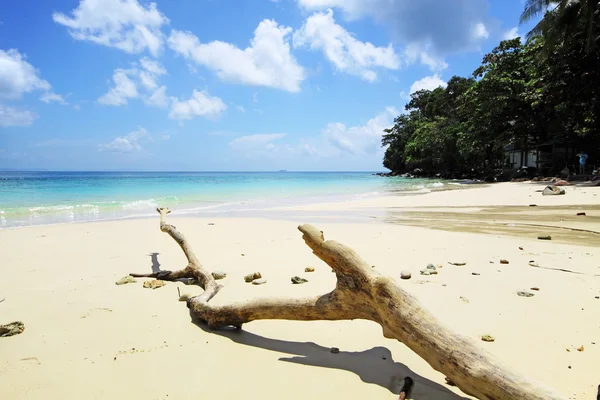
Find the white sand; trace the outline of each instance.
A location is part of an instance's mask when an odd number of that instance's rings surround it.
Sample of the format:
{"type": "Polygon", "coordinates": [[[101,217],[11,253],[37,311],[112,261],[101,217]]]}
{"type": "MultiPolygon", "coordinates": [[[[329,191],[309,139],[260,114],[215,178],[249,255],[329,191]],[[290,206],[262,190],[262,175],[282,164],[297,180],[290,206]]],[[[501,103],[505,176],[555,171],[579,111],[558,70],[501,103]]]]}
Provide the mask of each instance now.
{"type": "MultiPolygon", "coordinates": [[[[403,376],[410,375],[415,380],[414,399],[455,399],[467,397],[445,383],[443,377],[398,341],[383,339],[379,325],[365,321],[315,322],[258,321],[245,325],[242,333],[208,331],[191,323],[185,304],[177,301],[177,290],[201,292],[199,288],[173,283],[154,291],[142,288],[142,282],[117,287],[113,282],[130,272],[151,272],[153,252],[164,270],[184,267],[185,258],[175,243],[158,229],[157,219],[33,227],[0,230],[0,300],[0,324],[21,320],[27,326],[23,334],[0,339],[0,399],[178,399],[207,398],[238,399],[395,399],[403,376]],[[339,355],[328,352],[332,346],[340,348],[339,355]]],[[[402,269],[412,270],[413,279],[399,282],[454,331],[471,337],[515,370],[552,386],[573,399],[592,399],[600,382],[600,298],[600,250],[589,239],[538,241],[535,235],[518,236],[447,231],[385,223],[376,219],[361,223],[317,222],[327,237],[350,246],[382,273],[398,278],[402,269]],[[438,276],[419,276],[419,271],[429,263],[444,264],[438,276]],[[527,266],[530,259],[545,267],[570,269],[581,275],[527,266]],[[518,297],[515,292],[540,287],[532,298],[518,297]],[[478,341],[481,334],[491,334],[497,339],[493,344],[478,341]],[[465,259],[467,266],[457,267],[446,262],[465,259]],[[508,265],[498,264],[501,257],[510,261],[508,265]]],[[[225,287],[213,301],[224,302],[262,296],[301,296],[331,291],[336,280],[328,267],[309,252],[296,228],[298,223],[313,222],[308,216],[297,221],[290,209],[290,220],[176,218],[176,209],[172,221],[189,239],[203,264],[210,270],[222,269],[228,272],[225,287]],[[243,275],[258,270],[269,280],[265,286],[253,286],[244,282],[243,275]],[[296,274],[308,278],[310,283],[293,286],[289,279],[296,274]],[[315,273],[303,273],[305,266],[315,266],[315,273]]],[[[598,188],[567,188],[566,196],[544,197],[534,191],[544,186],[502,184],[468,190],[298,207],[296,211],[356,210],[357,214],[394,207],[409,209],[455,207],[522,205],[557,206],[553,212],[538,206],[539,219],[558,220],[557,214],[573,214],[574,207],[588,214],[580,225],[599,232],[598,188]]]]}

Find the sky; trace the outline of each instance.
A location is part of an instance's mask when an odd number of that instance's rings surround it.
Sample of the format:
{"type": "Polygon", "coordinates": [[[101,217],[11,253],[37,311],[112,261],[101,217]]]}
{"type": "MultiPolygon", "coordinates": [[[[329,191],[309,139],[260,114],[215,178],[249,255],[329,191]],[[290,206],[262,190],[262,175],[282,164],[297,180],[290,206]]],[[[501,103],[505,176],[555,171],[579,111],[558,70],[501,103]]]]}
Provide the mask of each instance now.
{"type": "Polygon", "coordinates": [[[64,170],[233,171],[297,170],[302,171],[381,171],[384,151],[380,143],[383,129],[390,127],[414,91],[442,86],[454,75],[469,76],[485,55],[502,40],[524,35],[530,27],[518,25],[524,0],[155,0],[23,0],[0,2],[0,168],[64,170]]]}

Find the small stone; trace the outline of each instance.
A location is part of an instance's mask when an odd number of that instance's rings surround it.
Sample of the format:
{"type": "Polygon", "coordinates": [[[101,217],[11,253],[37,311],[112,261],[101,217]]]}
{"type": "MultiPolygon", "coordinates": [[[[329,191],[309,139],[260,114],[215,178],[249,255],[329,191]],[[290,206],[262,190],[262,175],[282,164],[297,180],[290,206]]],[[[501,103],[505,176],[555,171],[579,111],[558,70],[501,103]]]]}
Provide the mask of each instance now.
{"type": "Polygon", "coordinates": [[[19,321],[17,321],[4,325],[0,325],[0,337],[8,337],[20,334],[24,331],[25,328],[23,323],[19,321]]]}
{"type": "Polygon", "coordinates": [[[420,274],[423,275],[431,275],[431,274],[430,270],[424,269],[422,270],[420,270],[420,274]]]}
{"type": "Polygon", "coordinates": [[[122,285],[132,283],[136,283],[135,279],[132,276],[128,275],[115,282],[116,285],[122,285]]]}
{"type": "Polygon", "coordinates": [[[595,299],[600,299],[600,296],[595,296],[595,299]]]}
{"type": "Polygon", "coordinates": [[[438,271],[436,270],[429,270],[431,275],[437,275],[438,273],[438,271]]]}
{"type": "Polygon", "coordinates": [[[332,347],[330,350],[330,352],[334,354],[338,354],[340,352],[339,348],[335,347],[332,347]]]}
{"type": "Polygon", "coordinates": [[[581,347],[577,348],[577,351],[582,352],[584,351],[584,346],[582,345],[581,347]]]}
{"type": "Polygon", "coordinates": [[[518,294],[516,295],[523,297],[533,297],[534,295],[535,294],[524,291],[520,291],[516,293],[518,294]]]}
{"type": "Polygon", "coordinates": [[[305,270],[305,272],[309,273],[310,272],[314,272],[315,270],[315,268],[311,267],[306,267],[305,270]]]}
{"type": "Polygon", "coordinates": [[[472,275],[479,276],[480,274],[481,273],[473,272],[472,271],[472,275]]]}
{"type": "Polygon", "coordinates": [[[500,262],[500,264],[509,264],[509,261],[505,259],[501,259],[500,262]]]}
{"type": "Polygon", "coordinates": [[[223,270],[219,270],[211,273],[211,274],[215,280],[218,280],[226,278],[227,276],[226,272],[222,271],[223,270]]]}
{"type": "Polygon", "coordinates": [[[569,365],[568,368],[569,369],[573,368],[569,365]]]}
{"type": "Polygon", "coordinates": [[[530,289],[530,290],[537,291],[541,290],[537,287],[533,287],[531,288],[530,289]]]}
{"type": "Polygon", "coordinates": [[[213,226],[216,224],[214,223],[208,223],[209,226],[213,226]]]}
{"type": "Polygon", "coordinates": [[[250,282],[255,281],[253,280],[262,278],[262,276],[260,272],[256,272],[249,274],[244,277],[245,282],[249,283],[250,282]]]}
{"type": "Polygon", "coordinates": [[[436,270],[436,266],[432,264],[428,264],[426,268],[432,270],[436,271],[434,270],[436,270]]]}
{"type": "Polygon", "coordinates": [[[577,213],[577,216],[586,216],[586,213],[584,212],[579,212],[581,213],[577,213]]]}
{"type": "Polygon", "coordinates": [[[245,256],[245,254],[243,253],[241,253],[241,256],[245,256]]]}
{"type": "Polygon", "coordinates": [[[186,301],[191,298],[195,296],[190,293],[185,293],[185,292],[181,294],[179,298],[179,301],[184,302],[182,301],[186,301]]]}
{"type": "Polygon", "coordinates": [[[295,276],[291,278],[291,282],[294,284],[301,284],[306,283],[309,281],[306,279],[301,277],[295,276]]]}
{"type": "Polygon", "coordinates": [[[166,284],[164,281],[157,279],[150,281],[146,281],[142,284],[144,288],[157,289],[166,285],[166,284]]]}
{"type": "Polygon", "coordinates": [[[412,275],[410,271],[406,270],[403,271],[402,270],[400,275],[401,279],[410,279],[412,275]]]}
{"type": "Polygon", "coordinates": [[[519,250],[523,250],[523,247],[519,247],[519,250]]]}
{"type": "Polygon", "coordinates": [[[457,262],[449,262],[450,265],[459,266],[464,266],[468,263],[461,261],[457,262]]]}
{"type": "Polygon", "coordinates": [[[253,285],[261,285],[267,283],[267,280],[264,278],[260,278],[258,279],[254,279],[252,282],[253,285]]]}
{"type": "Polygon", "coordinates": [[[483,335],[481,338],[482,341],[489,342],[493,342],[496,340],[490,335],[483,335]]]}
{"type": "Polygon", "coordinates": [[[548,235],[544,235],[542,236],[538,236],[538,239],[541,240],[552,240],[552,237],[548,235]]]}
{"type": "Polygon", "coordinates": [[[532,207],[536,207],[538,205],[536,204],[531,204],[528,206],[532,207]]]}
{"type": "Polygon", "coordinates": [[[442,284],[443,287],[446,287],[448,285],[446,284],[442,284]]]}

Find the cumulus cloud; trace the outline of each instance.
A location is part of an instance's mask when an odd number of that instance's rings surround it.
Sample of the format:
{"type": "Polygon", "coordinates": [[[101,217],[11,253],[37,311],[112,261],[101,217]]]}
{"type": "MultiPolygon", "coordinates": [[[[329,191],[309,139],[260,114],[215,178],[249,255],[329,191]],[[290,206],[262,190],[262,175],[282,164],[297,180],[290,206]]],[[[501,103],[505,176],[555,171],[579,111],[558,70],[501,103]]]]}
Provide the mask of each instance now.
{"type": "Polygon", "coordinates": [[[255,31],[249,47],[241,49],[229,43],[218,41],[203,43],[191,32],[173,30],[168,40],[169,47],[177,53],[185,58],[214,71],[220,79],[227,82],[276,88],[292,92],[300,92],[300,85],[305,77],[304,69],[297,62],[290,52],[288,37],[292,28],[280,26],[273,20],[264,19],[258,26],[255,31]]]}
{"type": "Polygon", "coordinates": [[[19,99],[26,93],[38,90],[50,91],[51,86],[47,81],[42,79],[39,75],[39,71],[26,61],[25,56],[20,53],[17,49],[9,49],[8,51],[0,50],[0,98],[12,100],[19,99]]]}
{"type": "Polygon", "coordinates": [[[393,37],[399,44],[416,46],[429,54],[428,57],[419,57],[418,62],[430,58],[443,60],[444,56],[458,52],[476,50],[486,38],[488,20],[487,13],[489,5],[488,0],[455,0],[451,1],[429,0],[321,0],[296,0],[300,7],[310,11],[332,8],[340,9],[347,20],[356,20],[364,18],[369,18],[391,30],[393,37]]]}
{"type": "Polygon", "coordinates": [[[307,19],[302,27],[293,34],[294,47],[308,46],[312,49],[322,51],[326,58],[340,71],[355,75],[371,82],[376,80],[377,76],[374,68],[399,69],[400,61],[391,44],[385,47],[379,47],[367,42],[363,42],[357,39],[335,21],[333,11],[330,9],[325,12],[316,12],[307,19]]]}
{"type": "Polygon", "coordinates": [[[45,103],[48,104],[54,102],[55,102],[62,105],[66,105],[67,103],[62,95],[57,94],[52,92],[46,92],[40,96],[40,100],[45,103]]]}
{"type": "Polygon", "coordinates": [[[0,127],[23,126],[30,126],[37,117],[36,114],[30,111],[18,109],[13,107],[7,106],[0,104],[0,127]]]}
{"type": "Polygon", "coordinates": [[[438,87],[447,88],[447,83],[443,80],[442,80],[438,74],[433,75],[425,77],[421,79],[414,82],[411,86],[410,91],[410,95],[420,90],[428,90],[432,91],[438,87]]]}
{"type": "Polygon", "coordinates": [[[368,121],[365,125],[347,127],[342,123],[330,123],[323,131],[323,135],[329,143],[343,152],[359,155],[362,154],[373,154],[381,150],[381,139],[384,129],[388,128],[393,125],[393,120],[398,114],[398,110],[392,107],[388,107],[384,111],[368,121]]]}
{"type": "Polygon", "coordinates": [[[147,50],[155,56],[159,53],[164,42],[164,36],[161,30],[161,26],[169,24],[169,20],[159,11],[155,3],[151,2],[146,6],[141,4],[136,0],[81,0],[76,8],[71,11],[69,15],[59,12],[53,13],[52,17],[55,22],[68,28],[70,34],[75,40],[90,41],[102,45],[119,49],[128,53],[140,53],[147,50]]]}
{"type": "Polygon", "coordinates": [[[98,150],[100,151],[104,151],[122,153],[129,153],[138,151],[142,150],[141,141],[150,137],[146,129],[140,127],[137,131],[134,131],[124,136],[118,137],[112,141],[108,143],[99,145],[98,150]]]}
{"type": "Polygon", "coordinates": [[[141,97],[147,105],[159,107],[166,107],[168,103],[166,92],[166,85],[159,86],[158,80],[160,76],[167,73],[166,69],[157,61],[145,57],[140,60],[140,68],[136,63],[131,69],[116,69],[113,74],[113,87],[105,94],[97,100],[102,104],[116,106],[122,106],[128,104],[129,99],[133,99],[141,97]]]}
{"type": "Polygon", "coordinates": [[[172,102],[169,117],[178,120],[190,120],[199,117],[215,117],[219,115],[228,108],[226,105],[219,97],[212,96],[207,92],[194,90],[191,98],[185,100],[181,100],[175,97],[171,97],[172,102]]]}
{"type": "Polygon", "coordinates": [[[520,36],[520,35],[518,32],[518,27],[514,27],[509,30],[505,32],[504,33],[502,36],[502,40],[509,40],[514,39],[520,36]]]}

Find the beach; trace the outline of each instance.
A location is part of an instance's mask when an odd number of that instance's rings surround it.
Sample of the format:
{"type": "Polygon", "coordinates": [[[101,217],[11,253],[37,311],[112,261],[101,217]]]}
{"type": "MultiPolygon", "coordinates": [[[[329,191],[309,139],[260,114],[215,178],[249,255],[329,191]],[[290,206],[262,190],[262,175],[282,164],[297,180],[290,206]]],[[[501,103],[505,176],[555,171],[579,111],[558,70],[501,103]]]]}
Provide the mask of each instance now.
{"type": "MultiPolygon", "coordinates": [[[[367,321],[257,321],[244,325],[242,331],[213,331],[191,322],[185,303],[178,301],[178,291],[201,294],[200,287],[170,282],[155,291],[141,287],[145,279],[118,287],[114,282],[131,272],[148,273],[155,268],[174,270],[186,267],[185,257],[174,241],[159,229],[158,215],[146,218],[8,228],[0,229],[0,300],[0,324],[21,320],[26,326],[22,334],[0,339],[0,396],[7,399],[95,399],[122,398],[145,399],[237,398],[284,399],[396,399],[405,375],[414,378],[413,399],[453,399],[470,398],[446,383],[443,376],[400,342],[383,337],[380,325],[367,321]]],[[[548,385],[572,399],[594,399],[599,381],[600,347],[600,187],[567,186],[564,196],[541,196],[544,185],[528,183],[503,183],[421,194],[376,196],[337,201],[283,205],[252,215],[181,216],[174,207],[169,220],[188,238],[205,269],[227,271],[223,288],[212,301],[222,304],[261,297],[298,297],[328,293],[335,287],[335,274],[305,246],[297,226],[309,222],[324,231],[325,237],[348,245],[380,273],[393,278],[453,332],[476,340],[479,346],[502,360],[509,368],[548,385]],[[258,270],[268,283],[257,286],[244,282],[243,276],[258,270]],[[441,265],[437,275],[419,275],[428,264],[441,265]],[[289,279],[297,275],[309,280],[303,285],[293,285],[289,279]],[[401,270],[410,270],[413,278],[400,281],[401,270]],[[496,340],[490,343],[479,340],[486,333],[496,340]],[[518,296],[519,291],[531,292],[533,297],[518,296]],[[541,235],[550,235],[553,240],[538,240],[541,235]],[[315,272],[305,273],[305,267],[315,267],[315,272]],[[461,260],[465,266],[450,265],[461,260]]]]}

